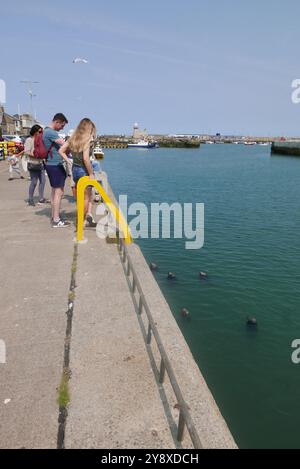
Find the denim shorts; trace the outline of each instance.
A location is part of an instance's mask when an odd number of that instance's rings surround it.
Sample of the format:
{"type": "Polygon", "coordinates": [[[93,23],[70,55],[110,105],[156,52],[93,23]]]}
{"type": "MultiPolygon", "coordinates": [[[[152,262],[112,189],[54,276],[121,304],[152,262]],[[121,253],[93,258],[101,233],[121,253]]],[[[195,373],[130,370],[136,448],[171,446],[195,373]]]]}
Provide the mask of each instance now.
{"type": "Polygon", "coordinates": [[[77,183],[80,178],[86,176],[88,176],[88,174],[87,170],[83,167],[75,165],[73,165],[72,170],[72,174],[74,182],[77,183]]]}

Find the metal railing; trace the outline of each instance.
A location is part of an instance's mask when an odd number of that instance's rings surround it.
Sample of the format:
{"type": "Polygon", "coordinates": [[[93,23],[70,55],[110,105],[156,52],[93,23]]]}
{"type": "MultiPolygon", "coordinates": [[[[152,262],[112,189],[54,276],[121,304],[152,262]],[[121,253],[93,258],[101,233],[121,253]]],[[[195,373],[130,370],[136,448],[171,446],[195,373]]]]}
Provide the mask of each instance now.
{"type": "Polygon", "coordinates": [[[95,188],[99,193],[110,212],[115,219],[117,224],[120,225],[120,228],[124,234],[125,242],[129,244],[132,243],[132,239],[129,228],[125,219],[123,215],[119,209],[112,201],[100,183],[95,179],[91,179],[87,176],[85,176],[80,178],[77,184],[77,241],[83,241],[84,237],[84,197],[85,189],[91,186],[95,188]]]}
{"type": "Polygon", "coordinates": [[[177,400],[179,408],[179,416],[177,428],[177,438],[178,442],[182,442],[185,426],[187,429],[194,447],[194,448],[199,449],[203,448],[198,434],[193,422],[187,405],[183,398],[182,394],[166,352],[164,348],[154,321],[135,270],[127,248],[123,239],[118,236],[117,238],[120,257],[130,287],[135,308],[138,314],[141,315],[145,311],[148,321],[148,330],[146,340],[147,345],[150,345],[152,337],[153,336],[156,342],[160,355],[160,360],[159,383],[162,384],[164,380],[166,372],[177,400]],[[139,301],[136,300],[135,293],[137,290],[139,297],[139,301]],[[132,283],[130,280],[130,274],[132,274],[132,283]]]}

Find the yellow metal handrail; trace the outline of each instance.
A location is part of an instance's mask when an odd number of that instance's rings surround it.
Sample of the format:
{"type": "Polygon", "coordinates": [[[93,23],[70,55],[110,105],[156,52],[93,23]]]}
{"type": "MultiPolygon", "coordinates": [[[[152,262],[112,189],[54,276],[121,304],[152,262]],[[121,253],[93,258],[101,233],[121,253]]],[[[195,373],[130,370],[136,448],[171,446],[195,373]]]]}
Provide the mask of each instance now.
{"type": "Polygon", "coordinates": [[[87,176],[83,176],[85,177],[80,178],[77,184],[77,241],[82,241],[84,238],[83,232],[84,224],[84,194],[86,187],[91,186],[95,187],[101,196],[104,202],[113,215],[120,230],[123,234],[125,243],[128,244],[132,243],[132,239],[128,225],[122,214],[118,208],[113,203],[110,198],[105,191],[100,183],[96,180],[92,180],[87,176]]]}

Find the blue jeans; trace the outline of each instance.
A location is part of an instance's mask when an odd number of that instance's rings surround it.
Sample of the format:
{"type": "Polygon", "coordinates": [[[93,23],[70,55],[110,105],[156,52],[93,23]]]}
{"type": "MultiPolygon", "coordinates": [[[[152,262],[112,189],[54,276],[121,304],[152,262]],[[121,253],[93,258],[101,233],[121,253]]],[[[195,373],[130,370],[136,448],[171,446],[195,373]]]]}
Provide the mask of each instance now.
{"type": "Polygon", "coordinates": [[[81,177],[88,176],[88,174],[87,170],[83,167],[75,165],[73,165],[72,170],[72,174],[74,182],[77,184],[78,181],[81,177]]]}
{"type": "Polygon", "coordinates": [[[33,201],[34,192],[38,182],[39,180],[39,200],[41,200],[44,198],[45,178],[45,173],[44,169],[40,171],[28,171],[30,172],[31,182],[29,188],[29,201],[33,201]]]}

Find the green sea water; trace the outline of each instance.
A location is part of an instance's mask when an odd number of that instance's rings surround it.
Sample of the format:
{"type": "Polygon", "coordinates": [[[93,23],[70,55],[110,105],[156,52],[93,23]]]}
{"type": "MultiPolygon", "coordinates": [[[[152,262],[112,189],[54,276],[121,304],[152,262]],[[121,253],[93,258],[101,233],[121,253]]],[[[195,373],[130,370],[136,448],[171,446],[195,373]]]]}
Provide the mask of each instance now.
{"type": "Polygon", "coordinates": [[[234,145],[202,145],[200,149],[106,150],[103,167],[108,173],[110,182],[116,195],[127,194],[129,203],[142,201],[148,205],[152,202],[200,202],[205,204],[205,242],[203,248],[197,251],[185,249],[185,239],[144,239],[138,241],[148,262],[155,262],[160,268],[154,275],[171,308],[175,318],[239,447],[244,448],[300,448],[299,430],[300,426],[300,365],[293,364],[291,342],[300,336],[300,158],[281,156],[270,156],[270,147],[234,145]],[[258,329],[247,328],[245,321],[248,315],[257,317],[258,329]],[[181,317],[180,311],[184,306],[191,312],[188,320],[181,317]],[[174,271],[178,279],[170,282],[167,278],[167,271],[174,271]],[[208,275],[205,281],[199,279],[199,271],[205,271],[208,275]]]}

